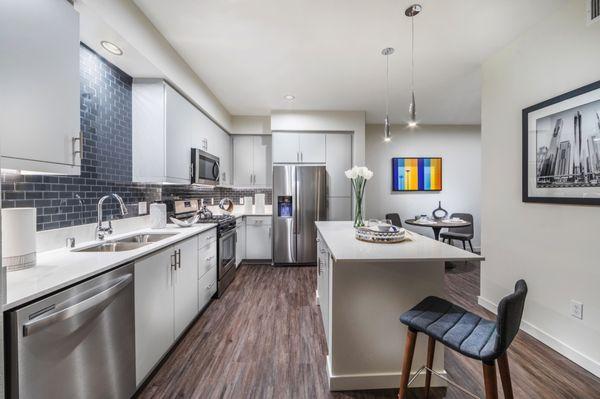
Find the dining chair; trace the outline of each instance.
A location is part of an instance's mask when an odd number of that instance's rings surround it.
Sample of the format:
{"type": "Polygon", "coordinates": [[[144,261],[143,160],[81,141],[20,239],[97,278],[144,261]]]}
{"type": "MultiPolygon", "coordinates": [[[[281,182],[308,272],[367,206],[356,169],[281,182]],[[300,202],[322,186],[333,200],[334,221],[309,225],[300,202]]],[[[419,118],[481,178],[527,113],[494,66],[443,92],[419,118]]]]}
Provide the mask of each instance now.
{"type": "Polygon", "coordinates": [[[402,227],[402,223],[400,217],[398,213],[389,213],[385,215],[385,219],[388,220],[390,220],[394,226],[401,228],[402,227]]]}
{"type": "MultiPolygon", "coordinates": [[[[513,393],[507,353],[508,349],[519,330],[528,289],[525,280],[518,280],[515,285],[514,292],[506,296],[500,301],[495,322],[478,316],[453,303],[438,297],[430,296],[400,316],[400,321],[408,327],[404,353],[398,399],[405,399],[410,381],[411,368],[418,332],[428,336],[427,365],[420,368],[416,375],[425,370],[425,398],[427,398],[430,388],[432,369],[436,342],[442,343],[445,347],[482,363],[486,399],[498,399],[498,391],[496,375],[496,362],[498,366],[505,399],[513,399],[513,393]]],[[[457,383],[448,380],[453,386],[457,383]]]]}
{"type": "Polygon", "coordinates": [[[470,226],[462,227],[449,228],[448,231],[440,233],[440,236],[445,243],[446,239],[451,246],[453,244],[453,240],[457,240],[461,241],[465,250],[466,250],[466,242],[468,242],[472,253],[474,252],[473,247],[471,241],[474,236],[474,220],[472,214],[466,213],[452,213],[451,218],[455,217],[470,222],[470,226]]]}

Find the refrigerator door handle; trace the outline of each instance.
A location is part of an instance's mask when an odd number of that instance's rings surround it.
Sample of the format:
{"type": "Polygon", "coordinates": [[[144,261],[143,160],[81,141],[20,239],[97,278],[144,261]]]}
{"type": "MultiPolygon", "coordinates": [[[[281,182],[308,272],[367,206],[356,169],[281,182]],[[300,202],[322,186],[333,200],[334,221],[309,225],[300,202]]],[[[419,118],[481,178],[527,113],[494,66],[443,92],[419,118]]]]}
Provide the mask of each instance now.
{"type": "Polygon", "coordinates": [[[302,208],[300,200],[301,195],[300,194],[301,187],[300,186],[300,178],[299,174],[301,173],[299,168],[295,168],[295,177],[296,193],[295,198],[296,196],[296,209],[295,216],[296,214],[295,230],[295,234],[301,234],[302,229],[300,224],[302,208]]]}

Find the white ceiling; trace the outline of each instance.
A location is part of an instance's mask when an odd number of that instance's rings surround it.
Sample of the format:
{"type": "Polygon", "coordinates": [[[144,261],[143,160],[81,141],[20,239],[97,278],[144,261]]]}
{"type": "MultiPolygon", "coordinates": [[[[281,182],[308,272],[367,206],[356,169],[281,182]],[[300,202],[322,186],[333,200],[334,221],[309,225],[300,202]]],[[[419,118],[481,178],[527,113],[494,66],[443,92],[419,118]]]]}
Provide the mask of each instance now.
{"type": "MultiPolygon", "coordinates": [[[[404,10],[411,2],[404,0],[182,0],[175,2],[160,0],[133,0],[233,115],[268,115],[271,110],[291,109],[302,110],[366,110],[368,123],[381,123],[384,115],[385,59],[379,52],[389,45],[397,50],[390,58],[391,96],[390,117],[395,124],[405,120],[409,101],[410,53],[410,20],[404,16],[404,10]],[[297,97],[292,103],[282,99],[287,93],[297,97]]],[[[480,64],[487,57],[510,42],[538,20],[553,12],[568,0],[422,0],[423,13],[415,18],[416,72],[416,100],[420,122],[435,124],[480,124],[480,64]]]]}

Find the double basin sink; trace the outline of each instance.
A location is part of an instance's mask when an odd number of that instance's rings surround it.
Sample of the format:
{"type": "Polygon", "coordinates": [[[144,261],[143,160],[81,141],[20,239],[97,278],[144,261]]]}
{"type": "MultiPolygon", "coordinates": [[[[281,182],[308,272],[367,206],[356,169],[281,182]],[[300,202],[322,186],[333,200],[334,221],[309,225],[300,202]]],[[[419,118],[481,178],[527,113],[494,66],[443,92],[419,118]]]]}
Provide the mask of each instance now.
{"type": "Polygon", "coordinates": [[[75,252],[119,252],[133,250],[162,240],[176,235],[178,233],[147,233],[145,234],[140,234],[100,243],[89,247],[75,250],[75,252]]]}

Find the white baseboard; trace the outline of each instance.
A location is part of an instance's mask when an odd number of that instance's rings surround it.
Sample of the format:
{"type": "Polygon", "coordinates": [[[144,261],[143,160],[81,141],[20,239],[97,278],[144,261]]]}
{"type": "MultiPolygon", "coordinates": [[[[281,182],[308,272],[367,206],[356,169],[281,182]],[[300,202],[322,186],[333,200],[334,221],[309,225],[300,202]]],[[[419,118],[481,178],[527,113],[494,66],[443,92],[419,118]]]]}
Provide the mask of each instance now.
{"type": "MultiPolygon", "coordinates": [[[[372,389],[382,389],[399,388],[401,372],[369,374],[356,374],[334,375],[331,372],[330,357],[327,355],[327,372],[329,380],[329,391],[363,390],[372,389]]],[[[449,386],[447,382],[433,375],[431,382],[431,387],[444,387],[449,386]]],[[[425,373],[421,373],[410,386],[412,387],[423,387],[425,383],[425,373]]],[[[447,374],[445,370],[434,370],[438,373],[448,379],[447,374]]],[[[411,372],[411,378],[415,373],[411,372]]]]}
{"type": "MultiPolygon", "coordinates": [[[[600,362],[589,357],[548,333],[527,321],[522,319],[521,330],[522,330],[551,348],[588,371],[598,377],[600,377],[600,362]]],[[[497,315],[497,304],[485,298],[478,296],[478,304],[493,313],[497,315]]]]}

